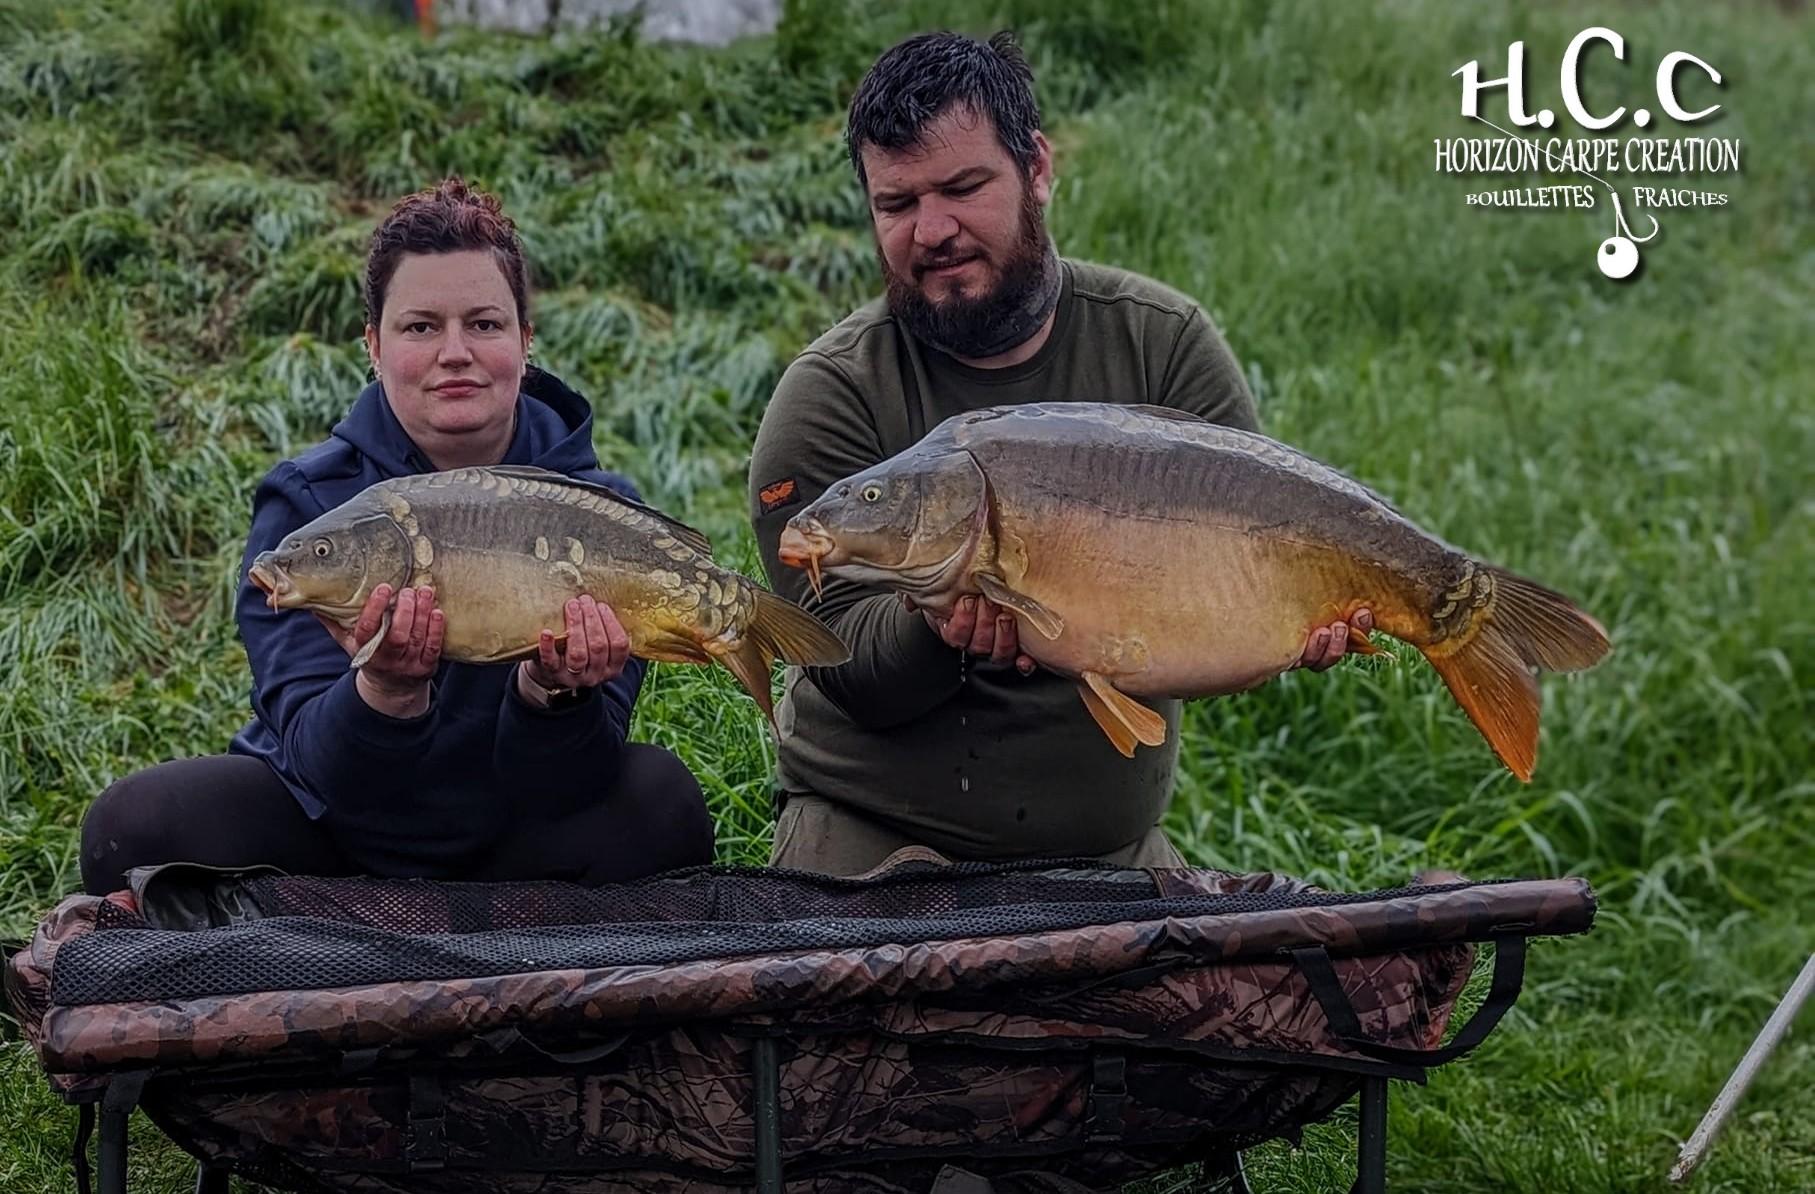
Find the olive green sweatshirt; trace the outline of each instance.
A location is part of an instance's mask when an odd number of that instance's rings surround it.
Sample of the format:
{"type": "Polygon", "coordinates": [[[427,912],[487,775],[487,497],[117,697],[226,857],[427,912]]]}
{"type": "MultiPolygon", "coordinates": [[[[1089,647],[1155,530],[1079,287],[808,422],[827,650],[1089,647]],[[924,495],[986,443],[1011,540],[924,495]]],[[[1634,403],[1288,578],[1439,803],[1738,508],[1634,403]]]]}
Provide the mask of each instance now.
{"type": "Polygon", "coordinates": [[[878,298],[823,334],[790,364],[770,401],[755,444],[750,474],[752,518],[765,566],[775,590],[811,609],[851,645],[852,659],[836,668],[788,668],[780,706],[779,785],[784,792],[810,792],[846,806],[957,859],[1106,854],[1141,837],[1160,819],[1169,798],[1177,752],[1179,701],[1150,702],[1169,724],[1167,744],[1124,759],[1092,720],[1073,681],[1037,668],[1031,677],[949,647],[893,593],[828,578],[823,601],[815,601],[803,571],[781,565],[776,550],[786,520],[834,483],[906,449],[950,415],[995,405],[1039,401],[1149,403],[1187,410],[1219,423],[1257,430],[1253,399],[1223,338],[1195,303],[1169,287],[1125,271],[1064,259],[1062,289],[1050,338],[1032,359],[1002,370],[972,368],[912,339],[878,298]]]}

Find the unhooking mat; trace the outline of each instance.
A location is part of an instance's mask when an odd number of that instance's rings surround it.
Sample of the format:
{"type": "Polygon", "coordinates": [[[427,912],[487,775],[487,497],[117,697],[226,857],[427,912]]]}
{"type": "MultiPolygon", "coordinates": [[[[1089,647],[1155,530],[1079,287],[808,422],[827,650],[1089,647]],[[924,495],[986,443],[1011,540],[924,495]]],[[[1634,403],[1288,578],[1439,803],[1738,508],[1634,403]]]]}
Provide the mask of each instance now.
{"type": "Polygon", "coordinates": [[[134,873],[129,891],[63,900],[6,968],[10,1001],[54,1088],[69,1102],[143,1108],[164,1132],[213,1169],[300,1191],[577,1194],[581,1191],[721,1192],[765,1185],[795,1192],[926,1191],[958,1172],[1010,1189],[1099,1189],[1195,1160],[1223,1163],[1245,1148],[1329,1116],[1370,1075],[1412,1079],[1478,1045],[1518,993],[1527,937],[1585,932],[1595,909],[1584,881],[1436,882],[1359,894],[1322,891],[1283,876],[1058,863],[941,865],[913,858],[860,880],[756,868],[702,868],[594,890],[560,883],[481,884],[313,878],[175,866],[134,873]],[[1448,1021],[1482,942],[1496,945],[1487,1001],[1446,1046],[1448,1021]]]}

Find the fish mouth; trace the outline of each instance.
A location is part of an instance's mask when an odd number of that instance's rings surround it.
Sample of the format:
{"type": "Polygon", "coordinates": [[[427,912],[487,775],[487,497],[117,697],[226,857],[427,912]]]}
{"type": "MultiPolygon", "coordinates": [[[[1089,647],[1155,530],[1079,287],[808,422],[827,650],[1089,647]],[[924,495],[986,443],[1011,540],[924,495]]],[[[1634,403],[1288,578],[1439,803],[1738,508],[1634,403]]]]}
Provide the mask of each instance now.
{"type": "Polygon", "coordinates": [[[279,609],[281,600],[291,594],[294,590],[290,579],[271,552],[265,552],[256,558],[248,571],[248,576],[254,585],[267,594],[267,605],[273,610],[279,609]]]}
{"type": "Polygon", "coordinates": [[[803,524],[796,520],[789,523],[784,529],[778,545],[778,558],[785,565],[806,570],[816,600],[823,600],[823,583],[820,562],[834,550],[834,541],[817,520],[808,520],[803,524]]]}

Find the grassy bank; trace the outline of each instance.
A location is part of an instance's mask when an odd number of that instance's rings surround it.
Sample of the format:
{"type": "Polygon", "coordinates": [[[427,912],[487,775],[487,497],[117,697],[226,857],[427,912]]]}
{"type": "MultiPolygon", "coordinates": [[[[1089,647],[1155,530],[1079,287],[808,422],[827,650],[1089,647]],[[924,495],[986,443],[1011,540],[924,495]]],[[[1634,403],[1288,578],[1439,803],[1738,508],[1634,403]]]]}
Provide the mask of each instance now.
{"type": "MultiPolygon", "coordinates": [[[[1431,140],[1464,135],[1451,70],[1473,58],[1497,78],[1508,41],[1526,40],[1533,102],[1560,108],[1554,64],[1586,19],[1562,6],[1031,3],[792,6],[778,36],[719,51],[640,46],[626,30],[545,40],[450,32],[433,44],[343,6],[243,0],[0,2],[0,285],[11,311],[0,366],[0,939],[17,940],[75,880],[81,809],[112,778],[172,755],[218,751],[247,715],[248,672],[229,617],[234,573],[257,477],[325,432],[363,379],[357,286],[362,238],[394,197],[455,168],[502,195],[523,226],[535,267],[538,358],[595,401],[601,456],[755,569],[741,495],[748,445],[771,387],[792,353],[876,286],[865,213],[836,139],[843,99],[877,49],[916,27],[1022,27],[1060,159],[1052,223],[1063,252],[1143,270],[1199,297],[1249,371],[1267,429],[1377,488],[1444,538],[1571,593],[1610,627],[1616,654],[1587,676],[1547,681],[1542,754],[1532,786],[1504,775],[1427,666],[1405,651],[1193,707],[1172,830],[1196,862],[1365,889],[1440,865],[1479,877],[1580,874],[1603,901],[1594,934],[1535,947],[1526,997],[1483,1051],[1396,1098],[1391,1145],[1396,1189],[1614,1192],[1659,1189],[1674,1152],[1812,947],[1815,842],[1809,743],[1815,366],[1809,313],[1815,290],[1815,43],[1809,16],[1766,3],[1618,5],[1594,17],[1626,37],[1627,61],[1590,60],[1591,103],[1640,105],[1662,55],[1687,49],[1722,70],[1718,93],[1684,78],[1684,98],[1726,105],[1710,126],[1649,131],[1741,138],[1744,172],[1679,184],[1731,193],[1726,207],[1667,211],[1635,282],[1609,283],[1591,263],[1611,212],[1468,208],[1466,192],[1522,184],[1433,173],[1431,140]]],[[[770,749],[760,717],[724,672],[658,666],[640,708],[636,736],[673,746],[699,772],[719,815],[721,859],[765,857],[770,749]]],[[[1815,1187],[1814,1050],[1807,1029],[1784,1044],[1697,1181],[1705,1191],[1815,1187]]],[[[0,1189],[65,1190],[72,1124],[12,1035],[0,1044],[0,1189]]],[[[1262,1191],[1347,1189],[1351,1122],[1340,1116],[1295,1150],[1270,1145],[1251,1166],[1262,1191]]],[[[141,1125],[135,1190],[187,1190],[186,1162],[141,1125]]]]}

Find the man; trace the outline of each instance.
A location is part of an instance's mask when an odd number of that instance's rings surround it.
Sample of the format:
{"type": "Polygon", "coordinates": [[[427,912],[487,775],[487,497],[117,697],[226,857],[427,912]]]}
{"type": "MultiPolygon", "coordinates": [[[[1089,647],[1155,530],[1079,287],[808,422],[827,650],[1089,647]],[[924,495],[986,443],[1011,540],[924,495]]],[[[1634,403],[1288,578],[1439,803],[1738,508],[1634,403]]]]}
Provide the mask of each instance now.
{"type": "MultiPolygon", "coordinates": [[[[1019,650],[1014,620],[986,599],[969,597],[948,620],[936,619],[886,592],[832,579],[814,606],[803,573],[779,564],[777,545],[787,518],[838,480],[906,449],[949,415],[996,404],[1070,400],[1160,404],[1239,428],[1258,429],[1253,400],[1234,359],[1208,318],[1184,295],[1132,273],[1057,257],[1043,222],[1054,174],[1026,62],[1006,34],[987,42],[939,32],[909,38],[879,58],[852,98],[847,130],[849,155],[868,200],[887,293],[816,339],[787,369],[767,409],[754,449],[750,477],[753,522],[768,575],[778,591],[815,609],[853,648],[852,660],[836,668],[790,669],[778,714],[780,811],[772,863],[847,876],[867,870],[904,845],[921,844],[957,859],[1092,856],[1131,866],[1183,865],[1158,825],[1171,793],[1181,702],[1153,702],[1168,724],[1167,745],[1124,759],[1092,722],[1072,681],[1038,669],[1019,650]]],[[[1349,626],[1340,623],[1313,632],[1302,662],[1321,671],[1344,654],[1349,626]]]]}

